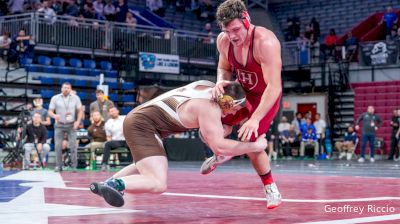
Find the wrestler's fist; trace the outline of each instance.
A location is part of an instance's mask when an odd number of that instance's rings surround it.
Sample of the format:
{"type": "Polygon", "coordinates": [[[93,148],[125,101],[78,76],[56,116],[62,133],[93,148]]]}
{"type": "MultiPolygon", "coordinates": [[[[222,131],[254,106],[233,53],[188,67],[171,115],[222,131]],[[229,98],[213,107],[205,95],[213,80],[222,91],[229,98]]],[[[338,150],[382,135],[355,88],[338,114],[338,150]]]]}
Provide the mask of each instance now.
{"type": "Polygon", "coordinates": [[[224,87],[228,85],[229,85],[230,81],[224,80],[220,81],[218,81],[215,86],[212,90],[212,93],[213,99],[218,99],[216,98],[220,95],[223,95],[224,93],[224,87]]]}
{"type": "Polygon", "coordinates": [[[268,146],[268,142],[266,138],[266,135],[264,134],[258,137],[254,143],[255,143],[255,152],[261,152],[265,150],[268,146]]]}

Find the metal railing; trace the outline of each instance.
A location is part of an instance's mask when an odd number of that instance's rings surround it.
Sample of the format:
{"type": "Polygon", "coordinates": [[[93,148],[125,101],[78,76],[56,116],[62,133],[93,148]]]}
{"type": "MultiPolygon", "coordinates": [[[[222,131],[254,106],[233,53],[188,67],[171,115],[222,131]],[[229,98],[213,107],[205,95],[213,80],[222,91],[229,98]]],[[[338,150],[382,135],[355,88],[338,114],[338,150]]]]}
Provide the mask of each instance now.
{"type": "Polygon", "coordinates": [[[150,52],[168,54],[177,54],[183,57],[205,59],[215,59],[217,51],[215,42],[216,36],[203,33],[181,30],[174,30],[149,26],[138,25],[134,26],[124,23],[120,23],[88,19],[66,16],[57,16],[57,20],[53,21],[42,14],[36,13],[27,13],[23,14],[0,17],[0,32],[9,31],[15,36],[21,28],[27,30],[27,35],[32,35],[37,45],[48,45],[58,47],[66,47],[86,49],[98,49],[107,50],[113,52],[117,51],[126,52],[150,52]]]}

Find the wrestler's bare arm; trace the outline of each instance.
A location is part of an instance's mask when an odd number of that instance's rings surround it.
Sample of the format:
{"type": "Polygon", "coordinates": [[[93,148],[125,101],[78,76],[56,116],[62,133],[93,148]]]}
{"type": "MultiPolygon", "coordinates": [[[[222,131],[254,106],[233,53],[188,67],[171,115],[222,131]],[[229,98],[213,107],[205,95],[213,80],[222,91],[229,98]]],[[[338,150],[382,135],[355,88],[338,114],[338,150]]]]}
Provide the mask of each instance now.
{"type": "Polygon", "coordinates": [[[198,118],[200,130],[204,139],[214,153],[220,155],[233,156],[245,154],[251,152],[255,152],[262,151],[266,148],[267,144],[265,138],[261,138],[255,142],[243,142],[227,139],[224,138],[224,129],[220,119],[221,117],[221,110],[216,106],[211,108],[205,107],[199,108],[198,114],[198,118]]]}
{"type": "Polygon", "coordinates": [[[261,120],[266,114],[271,109],[282,92],[281,75],[282,64],[281,55],[281,49],[279,41],[274,34],[270,31],[263,29],[261,31],[260,40],[256,42],[255,51],[255,55],[261,65],[263,74],[264,80],[267,84],[267,87],[264,91],[261,101],[259,105],[255,111],[252,116],[253,119],[261,120]]]}
{"type": "Polygon", "coordinates": [[[227,57],[228,53],[229,45],[229,41],[227,37],[225,36],[223,32],[221,32],[218,37],[217,40],[217,47],[219,54],[219,58],[217,72],[217,82],[219,81],[226,80],[230,81],[232,78],[231,66],[230,65],[227,57]]]}

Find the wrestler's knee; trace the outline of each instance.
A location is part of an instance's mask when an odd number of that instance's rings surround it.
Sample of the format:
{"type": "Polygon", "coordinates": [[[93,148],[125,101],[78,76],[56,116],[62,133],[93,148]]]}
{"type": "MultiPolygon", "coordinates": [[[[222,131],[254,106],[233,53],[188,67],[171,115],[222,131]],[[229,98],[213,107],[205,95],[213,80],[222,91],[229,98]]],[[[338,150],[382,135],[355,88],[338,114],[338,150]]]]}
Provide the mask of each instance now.
{"type": "Polygon", "coordinates": [[[167,189],[167,183],[163,181],[155,180],[154,181],[153,188],[150,190],[154,193],[164,193],[167,189]]]}
{"type": "Polygon", "coordinates": [[[260,152],[255,152],[247,153],[247,157],[248,156],[250,160],[253,160],[259,157],[260,156],[266,155],[266,152],[264,151],[260,152]]]}

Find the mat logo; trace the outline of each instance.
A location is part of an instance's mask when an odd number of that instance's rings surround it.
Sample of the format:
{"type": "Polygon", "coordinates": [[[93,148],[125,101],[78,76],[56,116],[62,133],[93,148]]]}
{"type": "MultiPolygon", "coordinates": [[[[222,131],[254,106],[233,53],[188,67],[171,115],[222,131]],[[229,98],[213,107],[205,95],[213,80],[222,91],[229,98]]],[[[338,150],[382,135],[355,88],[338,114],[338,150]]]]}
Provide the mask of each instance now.
{"type": "Polygon", "coordinates": [[[156,60],[156,56],[153,54],[141,54],[140,56],[142,64],[142,66],[146,69],[150,69],[155,67],[156,60]]]}
{"type": "Polygon", "coordinates": [[[240,82],[241,84],[242,82],[243,87],[249,89],[247,90],[251,90],[257,86],[258,82],[258,78],[256,73],[255,72],[251,72],[239,69],[237,69],[237,77],[240,82]]]}
{"type": "Polygon", "coordinates": [[[378,64],[386,64],[387,62],[388,57],[389,57],[386,43],[382,42],[379,42],[375,44],[371,52],[371,64],[375,65],[378,64]]]}

